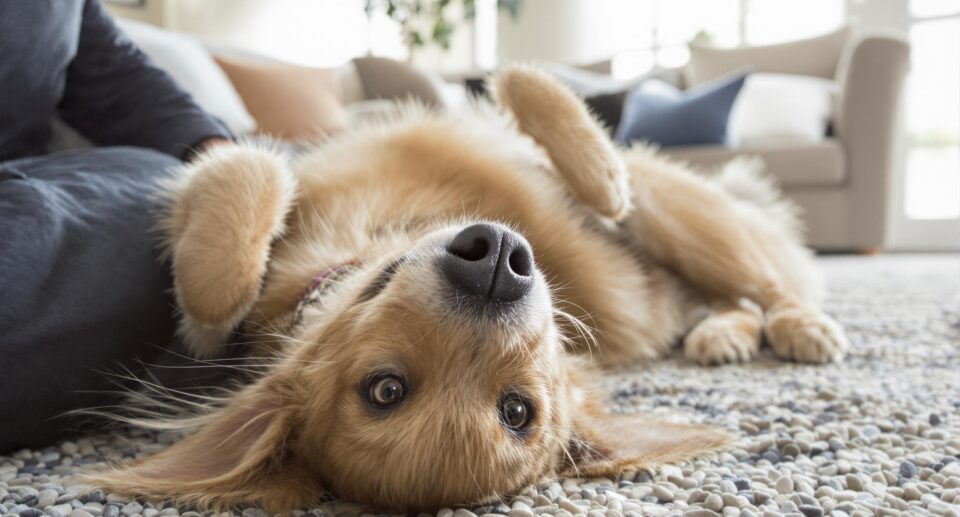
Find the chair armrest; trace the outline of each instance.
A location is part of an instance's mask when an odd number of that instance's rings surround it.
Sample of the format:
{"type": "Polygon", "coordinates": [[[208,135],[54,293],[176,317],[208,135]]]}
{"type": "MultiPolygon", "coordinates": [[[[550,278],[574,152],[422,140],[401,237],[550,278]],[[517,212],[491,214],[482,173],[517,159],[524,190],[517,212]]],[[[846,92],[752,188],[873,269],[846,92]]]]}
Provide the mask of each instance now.
{"type": "Polygon", "coordinates": [[[839,101],[836,132],[842,138],[847,134],[854,135],[872,127],[876,135],[889,134],[901,103],[904,80],[909,67],[909,45],[904,37],[894,34],[875,34],[864,36],[851,43],[845,51],[838,68],[837,81],[842,87],[839,101]]]}
{"type": "Polygon", "coordinates": [[[845,150],[848,179],[851,190],[850,207],[850,232],[864,247],[882,247],[886,242],[893,173],[897,164],[903,141],[902,109],[905,78],[909,68],[909,44],[901,34],[874,33],[862,36],[847,47],[838,68],[837,80],[841,87],[835,120],[835,133],[845,150]]]}

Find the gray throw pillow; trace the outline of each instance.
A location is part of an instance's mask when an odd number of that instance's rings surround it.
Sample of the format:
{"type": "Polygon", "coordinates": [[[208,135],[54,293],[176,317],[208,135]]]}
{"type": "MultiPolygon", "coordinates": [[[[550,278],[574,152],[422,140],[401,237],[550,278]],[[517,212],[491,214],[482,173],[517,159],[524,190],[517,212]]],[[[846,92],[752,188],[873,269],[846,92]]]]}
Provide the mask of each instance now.
{"type": "Polygon", "coordinates": [[[748,73],[742,72],[688,90],[682,91],[667,83],[657,80],[650,80],[631,92],[626,101],[616,137],[617,141],[625,145],[637,140],[655,143],[665,147],[687,145],[725,144],[727,140],[727,126],[731,109],[748,73]]]}

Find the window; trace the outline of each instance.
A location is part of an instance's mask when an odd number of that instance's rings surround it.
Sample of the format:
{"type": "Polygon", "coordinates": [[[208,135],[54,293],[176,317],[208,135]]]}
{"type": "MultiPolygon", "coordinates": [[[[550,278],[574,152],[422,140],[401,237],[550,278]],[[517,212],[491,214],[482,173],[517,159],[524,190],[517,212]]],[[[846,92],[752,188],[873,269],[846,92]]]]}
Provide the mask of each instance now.
{"type": "Polygon", "coordinates": [[[621,52],[613,61],[613,74],[621,79],[639,75],[655,67],[681,67],[689,58],[687,44],[692,41],[708,43],[713,46],[730,47],[741,45],[764,45],[810,37],[830,31],[843,23],[845,12],[843,0],[808,0],[801,2],[786,0],[653,0],[637,4],[647,6],[645,15],[630,17],[632,21],[649,20],[648,25],[637,28],[638,47],[621,52]]]}
{"type": "MultiPolygon", "coordinates": [[[[950,2],[955,9],[952,15],[935,14],[930,18],[915,18],[910,30],[911,52],[911,70],[908,82],[907,105],[907,150],[904,209],[908,218],[923,220],[950,219],[960,217],[960,14],[957,2],[950,2]]],[[[936,7],[943,7],[945,2],[920,1],[911,6],[914,13],[937,13],[936,7]]]]}
{"type": "Polygon", "coordinates": [[[960,4],[955,0],[910,0],[908,29],[911,46],[911,68],[907,84],[906,107],[906,149],[903,176],[897,180],[892,248],[902,250],[960,250],[960,4]]]}
{"type": "Polygon", "coordinates": [[[750,45],[765,45],[812,37],[838,27],[843,23],[845,15],[844,2],[837,0],[807,0],[800,2],[793,0],[744,0],[745,11],[744,18],[743,43],[750,45]]]}

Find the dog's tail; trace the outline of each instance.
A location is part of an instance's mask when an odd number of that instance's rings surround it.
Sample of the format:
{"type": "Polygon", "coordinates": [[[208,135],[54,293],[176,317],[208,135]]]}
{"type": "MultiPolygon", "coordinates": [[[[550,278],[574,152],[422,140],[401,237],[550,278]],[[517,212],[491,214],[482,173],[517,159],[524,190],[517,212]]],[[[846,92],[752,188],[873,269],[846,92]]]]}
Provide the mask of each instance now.
{"type": "Polygon", "coordinates": [[[768,174],[763,160],[755,156],[741,156],[731,160],[719,169],[712,179],[717,185],[733,197],[760,212],[763,217],[796,240],[802,242],[805,230],[802,218],[802,210],[793,202],[785,198],[775,178],[768,174]]]}

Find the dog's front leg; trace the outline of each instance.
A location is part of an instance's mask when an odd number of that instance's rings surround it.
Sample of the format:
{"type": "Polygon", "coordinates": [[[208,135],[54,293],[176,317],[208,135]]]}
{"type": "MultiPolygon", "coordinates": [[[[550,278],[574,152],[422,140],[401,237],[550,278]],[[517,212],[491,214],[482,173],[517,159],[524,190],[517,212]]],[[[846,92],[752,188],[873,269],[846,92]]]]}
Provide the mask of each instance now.
{"type": "Polygon", "coordinates": [[[282,157],[273,152],[247,145],[216,147],[185,168],[170,190],[170,204],[164,227],[167,246],[172,262],[176,299],[183,312],[179,330],[193,354],[200,357],[217,355],[218,349],[251,309],[259,294],[269,258],[272,241],[283,233],[285,217],[292,205],[297,183],[282,157]]]}
{"type": "Polygon", "coordinates": [[[534,139],[548,154],[558,173],[576,199],[603,216],[616,220],[622,220],[632,209],[629,178],[623,162],[604,129],[579,98],[568,88],[544,72],[524,67],[512,67],[498,73],[493,82],[497,102],[512,113],[521,131],[534,139]]]}

